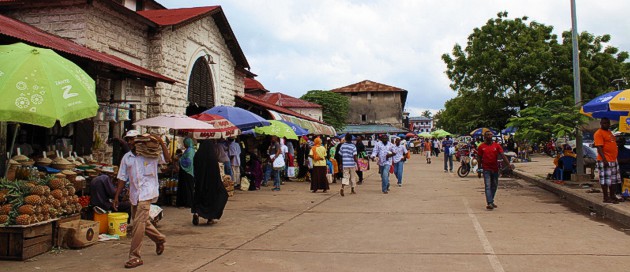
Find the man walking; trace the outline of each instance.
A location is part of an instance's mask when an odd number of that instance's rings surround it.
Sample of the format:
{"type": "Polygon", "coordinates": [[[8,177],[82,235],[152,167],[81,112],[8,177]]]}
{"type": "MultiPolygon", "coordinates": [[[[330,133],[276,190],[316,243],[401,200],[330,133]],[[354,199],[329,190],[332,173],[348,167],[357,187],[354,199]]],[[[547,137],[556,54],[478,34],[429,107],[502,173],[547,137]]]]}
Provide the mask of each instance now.
{"type": "MultiPolygon", "coordinates": [[[[235,186],[236,187],[240,188],[241,180],[240,166],[241,160],[240,161],[241,153],[241,148],[239,143],[231,136],[228,140],[228,154],[230,161],[232,173],[232,176],[234,180],[235,186]]],[[[248,190],[248,188],[241,188],[241,190],[248,190]]]]}
{"type": "Polygon", "coordinates": [[[357,169],[358,163],[358,154],[356,146],[352,142],[352,137],[349,133],[345,135],[345,142],[339,144],[340,146],[338,152],[340,159],[341,157],[342,173],[342,183],[340,192],[341,196],[344,196],[344,187],[349,185],[351,188],[351,194],[355,194],[356,177],[354,173],[357,169]]]}
{"type": "Polygon", "coordinates": [[[500,155],[508,168],[509,161],[503,152],[501,145],[493,141],[493,133],[487,130],[484,134],[484,142],[478,146],[478,161],[483,172],[486,200],[487,204],[486,209],[491,210],[498,207],[494,202],[495,195],[498,188],[498,180],[499,174],[498,159],[500,155]]]}
{"type": "Polygon", "coordinates": [[[382,191],[384,194],[388,194],[389,188],[389,170],[392,164],[392,159],[391,159],[394,155],[394,146],[388,139],[388,135],[384,134],[380,136],[380,142],[377,142],[375,146],[371,155],[372,161],[378,156],[379,173],[381,174],[382,186],[382,191]]]}
{"type": "Polygon", "coordinates": [[[600,129],[597,130],[594,135],[594,145],[597,149],[597,168],[599,172],[599,179],[603,194],[603,203],[609,203],[618,204],[619,200],[615,195],[613,186],[620,182],[619,168],[617,160],[618,150],[615,137],[609,129],[610,127],[610,120],[607,118],[602,118],[600,122],[600,129]]]}
{"type": "Polygon", "coordinates": [[[453,172],[453,160],[452,155],[454,155],[452,151],[451,147],[453,147],[453,142],[450,135],[449,135],[442,141],[442,145],[444,154],[444,172],[449,172],[447,171],[453,172]],[[447,167],[447,161],[448,163],[448,170],[447,167]]]}
{"type": "MultiPolygon", "coordinates": [[[[135,138],[140,134],[135,130],[129,130],[125,136],[130,146],[131,150],[123,156],[117,177],[118,181],[118,185],[113,202],[113,209],[118,210],[118,199],[126,181],[129,180],[129,194],[133,219],[133,225],[131,245],[129,255],[129,259],[125,264],[125,268],[133,268],[144,264],[139,253],[142,246],[142,242],[145,233],[156,245],[156,254],[161,255],[164,250],[165,236],[158,231],[150,222],[149,212],[151,203],[156,202],[159,195],[158,167],[159,159],[145,157],[140,154],[136,154],[135,143],[135,138]]],[[[167,162],[171,161],[168,149],[162,139],[156,136],[149,136],[160,143],[163,153],[163,159],[167,162]]]]}
{"type": "Polygon", "coordinates": [[[394,168],[394,173],[397,179],[397,183],[398,187],[402,187],[403,177],[403,169],[406,156],[408,152],[408,151],[405,146],[402,142],[400,138],[397,138],[395,142],[393,162],[394,168]]]}

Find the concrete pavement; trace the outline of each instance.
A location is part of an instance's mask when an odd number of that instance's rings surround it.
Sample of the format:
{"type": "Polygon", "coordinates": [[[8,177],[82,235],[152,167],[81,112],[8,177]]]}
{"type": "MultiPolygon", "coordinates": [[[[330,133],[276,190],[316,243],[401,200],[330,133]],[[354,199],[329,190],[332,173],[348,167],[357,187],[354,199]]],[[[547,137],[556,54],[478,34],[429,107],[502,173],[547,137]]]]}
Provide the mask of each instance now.
{"type": "MultiPolygon", "coordinates": [[[[482,180],[473,175],[463,179],[452,173],[443,173],[441,158],[434,158],[433,164],[425,164],[421,155],[415,155],[405,164],[404,187],[398,188],[393,177],[390,195],[381,194],[379,177],[372,171],[367,174],[366,182],[358,187],[358,194],[341,197],[338,192],[340,184],[332,184],[329,193],[310,193],[309,184],[302,182],[287,182],[280,192],[272,192],[270,187],[251,192],[239,192],[229,201],[222,219],[218,224],[209,226],[192,226],[189,210],[165,207],[165,217],[158,228],[167,236],[166,250],[162,256],[156,256],[152,242],[146,238],[142,254],[145,264],[133,271],[496,271],[603,271],[623,269],[630,256],[625,245],[627,235],[622,228],[574,211],[564,200],[530,183],[517,179],[501,179],[496,201],[499,207],[492,211],[486,210],[482,180]]],[[[123,267],[129,248],[129,238],[118,241],[103,242],[82,250],[64,250],[41,255],[25,262],[0,261],[0,271],[126,271],[123,267]]],[[[524,171],[528,167],[535,167],[535,162],[516,166],[524,171]]]]}

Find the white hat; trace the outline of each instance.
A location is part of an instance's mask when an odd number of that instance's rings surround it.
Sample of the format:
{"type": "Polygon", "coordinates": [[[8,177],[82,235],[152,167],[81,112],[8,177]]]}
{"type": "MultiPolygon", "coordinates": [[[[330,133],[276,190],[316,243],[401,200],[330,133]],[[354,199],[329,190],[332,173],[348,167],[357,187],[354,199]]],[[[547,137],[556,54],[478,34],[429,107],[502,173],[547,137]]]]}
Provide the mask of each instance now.
{"type": "Polygon", "coordinates": [[[140,135],[139,131],[135,130],[130,130],[125,134],[124,138],[131,137],[135,137],[140,135]]]}

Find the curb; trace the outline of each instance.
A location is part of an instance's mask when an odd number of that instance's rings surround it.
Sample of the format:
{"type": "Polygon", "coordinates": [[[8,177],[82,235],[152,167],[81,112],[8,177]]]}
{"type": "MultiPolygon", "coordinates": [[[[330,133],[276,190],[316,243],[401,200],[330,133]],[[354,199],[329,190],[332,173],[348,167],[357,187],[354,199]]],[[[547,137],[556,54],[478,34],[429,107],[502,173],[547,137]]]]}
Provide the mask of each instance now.
{"type": "Polygon", "coordinates": [[[601,193],[595,194],[598,197],[588,197],[579,191],[545,180],[526,172],[520,171],[515,169],[513,172],[518,177],[526,181],[534,184],[544,189],[557,195],[561,198],[577,206],[582,212],[594,212],[602,217],[623,225],[627,227],[630,226],[630,211],[624,208],[625,205],[605,203],[601,202],[601,193]]]}

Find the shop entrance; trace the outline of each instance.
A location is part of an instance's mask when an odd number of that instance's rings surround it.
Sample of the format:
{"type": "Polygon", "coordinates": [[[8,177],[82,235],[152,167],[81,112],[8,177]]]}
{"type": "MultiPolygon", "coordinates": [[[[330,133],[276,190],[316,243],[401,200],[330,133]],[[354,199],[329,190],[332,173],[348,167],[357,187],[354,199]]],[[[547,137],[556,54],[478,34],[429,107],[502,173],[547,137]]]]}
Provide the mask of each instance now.
{"type": "Polygon", "coordinates": [[[195,61],[190,77],[188,87],[188,98],[189,104],[186,110],[186,115],[191,116],[202,112],[215,106],[215,94],[213,80],[209,64],[205,57],[200,57],[195,61]]]}

